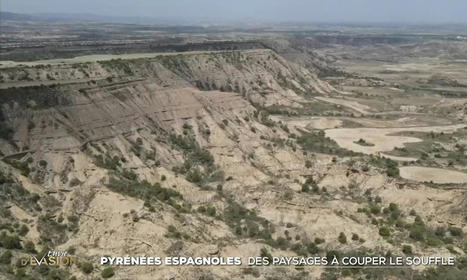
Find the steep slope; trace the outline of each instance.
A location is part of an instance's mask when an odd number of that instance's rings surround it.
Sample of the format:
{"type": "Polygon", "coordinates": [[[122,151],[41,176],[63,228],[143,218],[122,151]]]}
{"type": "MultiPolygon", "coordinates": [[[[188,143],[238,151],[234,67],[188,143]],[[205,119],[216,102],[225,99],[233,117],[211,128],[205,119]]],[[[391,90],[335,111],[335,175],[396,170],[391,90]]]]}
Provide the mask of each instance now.
{"type": "MultiPolygon", "coordinates": [[[[306,70],[285,60],[268,50],[238,52],[168,56],[159,56],[152,59],[114,60],[77,64],[39,65],[32,67],[6,68],[1,71],[4,89],[1,94],[2,124],[5,129],[0,150],[4,156],[2,166],[11,183],[23,187],[22,191],[38,197],[32,203],[37,210],[30,211],[22,204],[13,200],[6,201],[11,212],[5,216],[6,223],[24,220],[30,230],[24,238],[33,242],[38,250],[43,245],[65,249],[73,248],[77,255],[92,260],[96,256],[107,254],[147,254],[149,249],[152,254],[208,255],[217,252],[222,255],[232,251],[245,256],[257,254],[263,245],[252,240],[238,241],[235,227],[248,226],[245,237],[262,234],[269,240],[272,232],[264,218],[258,217],[241,205],[250,203],[240,196],[247,186],[261,188],[273,173],[300,171],[302,156],[289,148],[276,151],[263,148],[267,138],[286,137],[287,132],[274,130],[261,122],[271,123],[249,102],[262,106],[273,104],[299,105],[307,91],[324,92],[315,76],[306,70]],[[239,219],[237,212],[248,220],[239,219]]],[[[198,270],[182,271],[165,267],[167,275],[189,278],[197,277],[198,270]]],[[[152,279],[153,271],[134,268],[121,273],[128,276],[138,272],[139,279],[152,279]]],[[[76,267],[71,273],[84,276],[76,267]]]]}

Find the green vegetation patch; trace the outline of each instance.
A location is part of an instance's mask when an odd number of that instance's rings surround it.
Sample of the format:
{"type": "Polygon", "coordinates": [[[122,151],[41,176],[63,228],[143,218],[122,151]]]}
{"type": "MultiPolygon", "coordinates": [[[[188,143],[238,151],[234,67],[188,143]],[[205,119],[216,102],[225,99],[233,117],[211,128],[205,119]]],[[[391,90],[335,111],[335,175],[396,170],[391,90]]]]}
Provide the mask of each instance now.
{"type": "Polygon", "coordinates": [[[12,202],[20,206],[24,209],[34,210],[41,209],[37,203],[41,197],[36,194],[32,194],[23,187],[20,183],[15,181],[10,175],[0,171],[0,203],[5,206],[7,202],[12,202]]]}
{"type": "Polygon", "coordinates": [[[372,143],[370,143],[365,140],[361,138],[357,141],[354,141],[354,143],[362,146],[376,146],[372,143]]]}
{"type": "Polygon", "coordinates": [[[141,181],[133,180],[129,180],[124,178],[120,179],[114,178],[116,177],[111,177],[107,187],[111,190],[122,194],[141,199],[149,203],[158,201],[171,204],[173,207],[176,203],[174,202],[178,200],[183,200],[183,196],[175,190],[162,187],[159,183],[151,184],[145,180],[141,181]]]}
{"type": "Polygon", "coordinates": [[[301,131],[302,135],[298,137],[297,142],[304,150],[309,151],[320,153],[331,154],[341,156],[355,156],[360,154],[347,150],[340,147],[338,145],[335,141],[330,138],[325,136],[325,131],[309,132],[301,131]]]}
{"type": "Polygon", "coordinates": [[[406,132],[395,134],[397,135],[413,137],[419,138],[423,140],[422,142],[411,143],[407,143],[401,148],[396,148],[387,154],[398,156],[419,158],[418,162],[424,165],[433,166],[439,166],[438,161],[441,159],[446,160],[450,166],[455,164],[460,165],[467,165],[467,158],[465,155],[465,145],[459,143],[460,139],[467,139],[467,129],[460,129],[452,133],[418,132],[406,132]],[[450,146],[453,148],[446,149],[450,146]]]}
{"type": "Polygon", "coordinates": [[[214,158],[208,150],[201,147],[191,135],[180,135],[170,134],[170,141],[174,147],[183,151],[185,158],[184,165],[172,168],[174,172],[185,174],[187,180],[198,185],[202,186],[206,183],[210,182],[223,181],[224,179],[224,175],[223,171],[219,169],[219,167],[215,165],[214,158]]]}
{"type": "Polygon", "coordinates": [[[66,99],[64,95],[59,92],[56,86],[42,86],[21,87],[15,88],[15,87],[4,89],[0,89],[0,104],[10,104],[17,103],[21,106],[28,107],[30,103],[30,101],[34,101],[35,105],[34,105],[33,109],[45,109],[53,107],[59,105],[70,105],[70,101],[66,99]]]}
{"type": "Polygon", "coordinates": [[[370,161],[370,165],[371,164],[379,168],[381,168],[385,170],[387,175],[390,177],[399,177],[399,172],[398,163],[395,161],[388,158],[384,158],[380,157],[372,156],[370,161]]]}

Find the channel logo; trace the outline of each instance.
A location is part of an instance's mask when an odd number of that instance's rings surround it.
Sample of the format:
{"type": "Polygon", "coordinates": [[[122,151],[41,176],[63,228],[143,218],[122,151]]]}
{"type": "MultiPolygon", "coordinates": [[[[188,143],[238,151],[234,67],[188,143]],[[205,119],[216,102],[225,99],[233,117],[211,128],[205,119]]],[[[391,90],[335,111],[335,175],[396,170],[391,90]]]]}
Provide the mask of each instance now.
{"type": "Polygon", "coordinates": [[[58,251],[50,250],[40,258],[33,255],[26,257],[21,258],[21,264],[24,266],[28,265],[35,266],[39,266],[43,265],[48,266],[69,266],[78,264],[78,259],[73,256],[69,256],[68,251],[58,251]]]}

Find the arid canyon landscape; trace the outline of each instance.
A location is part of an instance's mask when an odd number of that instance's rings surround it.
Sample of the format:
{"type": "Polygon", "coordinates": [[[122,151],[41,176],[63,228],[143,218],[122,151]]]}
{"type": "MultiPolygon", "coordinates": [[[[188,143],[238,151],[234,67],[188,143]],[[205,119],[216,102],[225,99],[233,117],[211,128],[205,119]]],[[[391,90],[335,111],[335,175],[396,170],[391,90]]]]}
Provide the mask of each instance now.
{"type": "Polygon", "coordinates": [[[409,27],[331,24],[183,25],[164,25],[85,21],[61,22],[2,12],[0,67],[0,279],[392,279],[467,279],[467,262],[467,26],[452,25],[413,25],[409,27]],[[451,256],[457,260],[454,266],[349,267],[263,266],[99,266],[99,257],[104,256],[262,256],[451,256]],[[51,249],[66,251],[80,260],[77,266],[22,266],[20,259],[32,255],[41,257],[51,249]]]}

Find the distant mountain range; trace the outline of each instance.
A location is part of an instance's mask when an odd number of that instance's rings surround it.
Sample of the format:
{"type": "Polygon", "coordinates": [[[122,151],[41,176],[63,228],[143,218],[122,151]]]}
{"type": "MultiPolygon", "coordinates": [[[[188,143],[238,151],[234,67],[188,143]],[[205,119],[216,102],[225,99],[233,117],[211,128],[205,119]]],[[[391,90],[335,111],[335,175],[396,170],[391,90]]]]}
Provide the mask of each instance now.
{"type": "Polygon", "coordinates": [[[288,30],[297,29],[295,30],[315,28],[334,31],[337,29],[344,30],[350,27],[370,28],[369,31],[375,28],[381,28],[393,31],[395,30],[399,33],[416,33],[433,32],[433,28],[441,28],[437,33],[461,34],[465,34],[467,24],[459,23],[420,23],[416,24],[412,23],[405,23],[377,22],[373,23],[363,22],[303,22],[299,21],[295,22],[256,22],[254,19],[252,22],[223,20],[184,18],[174,18],[123,16],[114,16],[80,13],[42,13],[28,14],[0,11],[0,21],[6,20],[17,21],[37,21],[70,22],[87,22],[110,23],[174,26],[200,26],[223,27],[228,26],[245,27],[250,28],[259,26],[264,27],[279,26],[288,30]]]}
{"type": "Polygon", "coordinates": [[[162,18],[136,17],[108,16],[89,14],[61,13],[50,13],[28,14],[17,13],[0,11],[0,20],[28,21],[30,20],[49,21],[80,21],[103,22],[128,23],[137,24],[177,24],[184,23],[179,20],[164,19],[162,18]]]}
{"type": "Polygon", "coordinates": [[[30,15],[7,12],[4,12],[0,11],[0,20],[20,20],[18,21],[25,20],[30,20],[34,19],[34,17],[30,15]]]}

